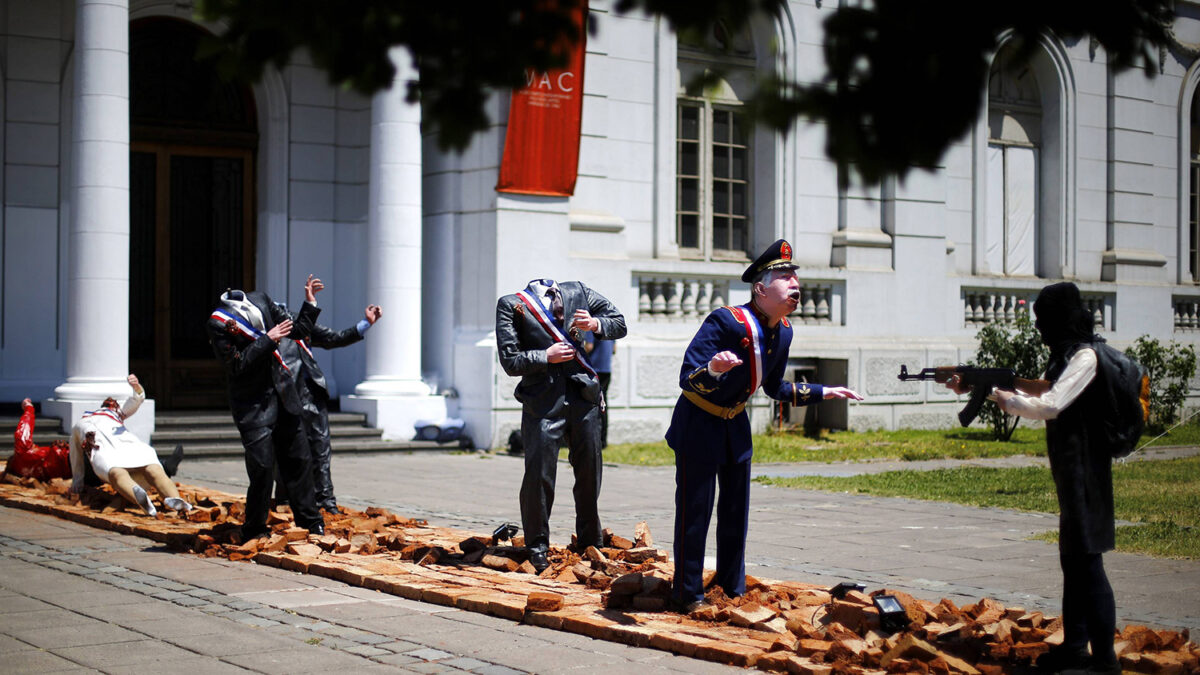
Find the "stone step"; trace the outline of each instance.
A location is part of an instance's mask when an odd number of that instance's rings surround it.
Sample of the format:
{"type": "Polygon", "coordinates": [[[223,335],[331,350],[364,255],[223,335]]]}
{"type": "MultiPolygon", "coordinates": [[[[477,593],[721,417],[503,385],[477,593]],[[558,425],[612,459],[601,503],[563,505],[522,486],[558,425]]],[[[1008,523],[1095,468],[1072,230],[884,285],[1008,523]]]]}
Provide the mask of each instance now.
{"type": "MultiPolygon", "coordinates": [[[[192,429],[211,426],[233,426],[233,420],[231,414],[227,411],[165,411],[157,413],[155,423],[156,431],[179,427],[192,429]]],[[[329,412],[329,420],[331,425],[350,424],[362,426],[366,426],[366,415],[361,413],[339,412],[329,412]]]]}
{"type": "MultiPolygon", "coordinates": [[[[214,425],[206,428],[158,427],[152,436],[151,444],[156,446],[160,445],[180,443],[186,444],[214,440],[214,441],[225,440],[240,442],[240,435],[234,425],[230,424],[226,426],[218,426],[214,425]]],[[[382,436],[382,430],[363,426],[336,426],[331,423],[330,428],[331,439],[347,438],[378,439],[382,436]]]]}
{"type": "MultiPolygon", "coordinates": [[[[156,430],[149,441],[163,457],[168,456],[176,444],[183,444],[186,458],[217,458],[240,457],[244,452],[238,432],[228,411],[207,410],[203,411],[163,411],[156,416],[156,430]]],[[[386,441],[382,439],[382,430],[366,426],[366,416],[360,413],[331,412],[329,416],[332,453],[402,452],[459,449],[458,441],[442,444],[426,441],[386,441]]],[[[65,435],[58,432],[60,422],[59,418],[39,417],[35,427],[34,442],[39,445],[47,445],[54,440],[65,439],[65,435]]],[[[12,444],[2,439],[13,437],[19,418],[15,416],[0,417],[0,460],[11,456],[12,444]]]]}
{"type": "MultiPolygon", "coordinates": [[[[457,450],[459,446],[458,442],[442,444],[425,441],[403,441],[359,440],[341,441],[334,439],[332,443],[332,453],[337,454],[396,452],[405,452],[439,450],[457,450]]],[[[185,462],[190,458],[222,458],[241,457],[243,453],[243,446],[237,442],[219,443],[206,442],[193,444],[185,444],[185,462]]],[[[156,447],[160,452],[160,457],[165,457],[169,454],[167,446],[156,447]]]]}

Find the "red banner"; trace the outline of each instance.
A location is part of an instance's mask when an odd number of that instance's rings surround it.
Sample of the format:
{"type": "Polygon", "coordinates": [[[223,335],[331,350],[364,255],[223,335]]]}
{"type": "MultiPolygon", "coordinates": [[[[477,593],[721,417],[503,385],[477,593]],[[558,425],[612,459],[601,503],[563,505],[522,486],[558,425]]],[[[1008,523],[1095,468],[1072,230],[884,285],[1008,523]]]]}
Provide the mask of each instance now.
{"type": "Polygon", "coordinates": [[[496,191],[513,193],[555,196],[571,196],[577,179],[583,93],[587,5],[585,0],[575,11],[580,40],[572,49],[566,68],[544,72],[526,70],[526,86],[512,93],[504,151],[496,191]]]}

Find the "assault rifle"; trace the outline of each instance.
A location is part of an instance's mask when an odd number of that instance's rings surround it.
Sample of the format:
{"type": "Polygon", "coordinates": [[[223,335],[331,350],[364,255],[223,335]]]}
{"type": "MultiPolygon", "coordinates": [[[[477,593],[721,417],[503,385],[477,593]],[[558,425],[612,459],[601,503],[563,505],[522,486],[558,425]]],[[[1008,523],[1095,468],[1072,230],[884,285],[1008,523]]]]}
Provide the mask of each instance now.
{"type": "Polygon", "coordinates": [[[900,381],[921,380],[930,380],[944,384],[953,376],[957,375],[962,386],[971,388],[970,398],[967,404],[957,415],[962,427],[967,427],[975,419],[993,387],[1014,390],[1017,378],[1014,370],[1009,368],[981,368],[970,366],[946,366],[926,368],[915,374],[909,374],[906,365],[901,365],[899,377],[900,381]]]}

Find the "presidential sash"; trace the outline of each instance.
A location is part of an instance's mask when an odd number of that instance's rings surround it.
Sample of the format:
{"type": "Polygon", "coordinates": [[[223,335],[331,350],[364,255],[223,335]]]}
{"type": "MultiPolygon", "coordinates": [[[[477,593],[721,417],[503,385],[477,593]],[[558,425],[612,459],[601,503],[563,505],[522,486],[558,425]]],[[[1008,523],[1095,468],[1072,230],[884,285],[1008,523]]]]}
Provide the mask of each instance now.
{"type": "Polygon", "coordinates": [[[761,329],[753,312],[746,311],[744,307],[731,307],[731,311],[737,320],[745,326],[747,336],[746,340],[751,378],[750,389],[751,396],[757,391],[763,380],[762,365],[763,361],[761,339],[761,329]]]}
{"type": "Polygon", "coordinates": [[[84,417],[91,416],[103,416],[113,420],[119,425],[123,425],[124,420],[121,414],[108,408],[102,408],[95,411],[89,411],[84,413],[84,417]]]}
{"type": "Polygon", "coordinates": [[[574,360],[578,362],[585,372],[593,377],[597,376],[595,371],[590,365],[586,359],[582,348],[563,334],[550,314],[545,308],[537,296],[524,290],[516,292],[518,299],[528,308],[535,319],[551,337],[556,342],[561,342],[570,345],[574,348],[574,360]]]}
{"type": "MultiPolygon", "coordinates": [[[[251,325],[242,317],[238,314],[221,309],[217,309],[212,313],[210,318],[215,319],[227,326],[232,325],[233,329],[245,336],[253,341],[261,337],[266,334],[251,325]]],[[[290,371],[277,347],[273,353],[280,364],[286,371],[290,371]]]]}

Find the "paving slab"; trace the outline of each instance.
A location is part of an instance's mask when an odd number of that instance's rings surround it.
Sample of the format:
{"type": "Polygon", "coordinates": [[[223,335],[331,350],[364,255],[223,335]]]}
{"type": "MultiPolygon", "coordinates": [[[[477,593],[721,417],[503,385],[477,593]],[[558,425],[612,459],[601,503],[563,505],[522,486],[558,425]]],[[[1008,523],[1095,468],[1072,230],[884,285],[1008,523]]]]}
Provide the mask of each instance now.
{"type": "Polygon", "coordinates": [[[190,653],[175,646],[153,639],[144,639],[132,641],[96,644],[76,647],[57,647],[53,649],[54,653],[84,666],[104,670],[117,667],[137,666],[148,672],[163,669],[171,669],[174,661],[190,656],[190,653]]]}
{"type": "MultiPolygon", "coordinates": [[[[81,554],[16,539],[0,528],[0,568],[11,573],[0,595],[22,611],[0,616],[30,618],[29,626],[17,621],[0,622],[0,653],[5,654],[6,671],[11,663],[29,665],[18,672],[130,672],[177,671],[183,663],[199,672],[327,672],[334,668],[349,672],[469,672],[522,673],[529,653],[551,649],[539,666],[548,671],[607,659],[602,650],[620,654],[616,665],[642,663],[646,673],[661,672],[655,664],[670,654],[642,649],[636,659],[623,656],[632,648],[604,643],[598,652],[592,640],[442,606],[421,603],[259,565],[214,560],[212,565],[182,565],[189,570],[167,578],[156,545],[136,537],[116,537],[120,545],[81,554]],[[260,582],[265,591],[226,594],[198,585],[212,581],[213,574],[260,582]],[[163,598],[161,587],[179,587],[181,591],[169,593],[179,601],[204,597],[206,604],[194,609],[163,598]],[[62,612],[74,613],[69,625],[45,627],[62,612]],[[504,650],[524,651],[510,663],[503,663],[504,650]],[[277,604],[295,604],[295,596],[307,597],[309,603],[282,609],[277,604]],[[264,629],[244,624],[249,618],[272,624],[264,629]],[[21,640],[39,634],[45,649],[21,640]],[[83,590],[63,595],[54,589],[74,585],[83,590]],[[287,620],[283,624],[261,616],[287,620]]],[[[0,507],[0,524],[53,521],[52,517],[0,507]]],[[[87,535],[91,528],[64,522],[53,529],[87,535]]],[[[46,528],[26,525],[21,531],[35,532],[46,528]]],[[[727,666],[711,671],[703,672],[736,672],[727,666]]],[[[610,672],[635,672],[619,667],[610,672]]]]}
{"type": "Polygon", "coordinates": [[[4,667],[7,672],[18,673],[45,673],[60,672],[83,669],[82,665],[52,653],[38,650],[13,652],[4,656],[4,667]]]}
{"type": "Polygon", "coordinates": [[[321,672],[326,674],[330,671],[353,672],[369,663],[366,657],[333,650],[319,645],[300,645],[281,650],[228,656],[225,660],[230,663],[260,672],[284,675],[291,673],[321,672]]]}
{"type": "Polygon", "coordinates": [[[167,637],[163,640],[196,654],[223,658],[228,656],[282,650],[294,647],[297,641],[262,630],[245,630],[231,631],[227,630],[220,635],[220,639],[214,639],[211,634],[205,635],[188,634],[167,637]]]}

